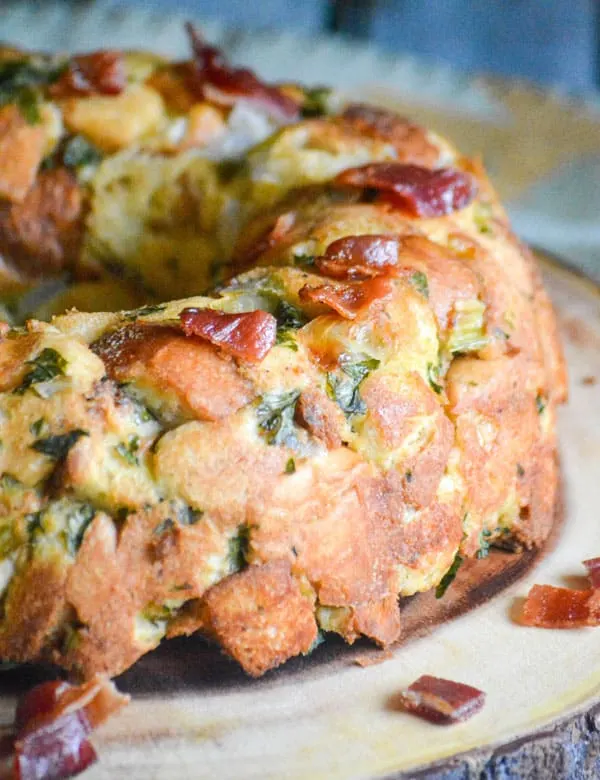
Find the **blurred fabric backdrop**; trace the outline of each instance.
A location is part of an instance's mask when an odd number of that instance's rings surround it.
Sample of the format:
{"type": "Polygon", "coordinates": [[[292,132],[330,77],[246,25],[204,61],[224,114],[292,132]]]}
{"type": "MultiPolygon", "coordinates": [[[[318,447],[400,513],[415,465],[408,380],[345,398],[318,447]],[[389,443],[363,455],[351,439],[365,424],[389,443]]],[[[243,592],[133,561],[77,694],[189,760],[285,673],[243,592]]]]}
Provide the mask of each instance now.
{"type": "MultiPolygon", "coordinates": [[[[162,12],[189,13],[197,18],[218,19],[229,27],[246,30],[270,28],[311,34],[332,31],[367,40],[394,54],[406,53],[416,55],[429,61],[452,65],[459,70],[516,77],[543,84],[554,84],[576,91],[589,91],[600,87],[600,2],[596,0],[63,0],[78,8],[94,5],[112,6],[117,10],[136,5],[162,12]]],[[[14,8],[14,1],[0,0],[0,8],[14,8]]],[[[37,0],[41,10],[50,0],[37,0]]],[[[2,38],[2,14],[0,10],[0,38],[2,38]]]]}

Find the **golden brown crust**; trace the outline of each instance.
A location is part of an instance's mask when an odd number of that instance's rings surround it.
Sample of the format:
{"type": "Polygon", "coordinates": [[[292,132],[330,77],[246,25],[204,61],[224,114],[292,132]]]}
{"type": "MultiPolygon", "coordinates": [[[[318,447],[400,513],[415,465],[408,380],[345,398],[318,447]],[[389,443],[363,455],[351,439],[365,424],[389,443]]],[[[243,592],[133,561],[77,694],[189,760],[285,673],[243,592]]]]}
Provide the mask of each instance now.
{"type": "Polygon", "coordinates": [[[303,595],[290,573],[289,563],[283,561],[275,561],[261,566],[251,566],[241,573],[232,576],[209,591],[204,599],[205,629],[220,642],[228,654],[240,663],[247,673],[256,677],[279,665],[292,656],[309,651],[317,636],[317,626],[310,600],[303,595]]]}
{"type": "Polygon", "coordinates": [[[93,349],[103,360],[109,376],[119,382],[137,381],[142,385],[147,394],[162,398],[163,414],[178,420],[187,419],[215,420],[233,413],[250,401],[252,397],[252,386],[240,374],[234,361],[225,355],[218,355],[212,346],[198,339],[186,337],[175,329],[162,327],[133,324],[129,327],[107,335],[93,345],[93,349]]]}

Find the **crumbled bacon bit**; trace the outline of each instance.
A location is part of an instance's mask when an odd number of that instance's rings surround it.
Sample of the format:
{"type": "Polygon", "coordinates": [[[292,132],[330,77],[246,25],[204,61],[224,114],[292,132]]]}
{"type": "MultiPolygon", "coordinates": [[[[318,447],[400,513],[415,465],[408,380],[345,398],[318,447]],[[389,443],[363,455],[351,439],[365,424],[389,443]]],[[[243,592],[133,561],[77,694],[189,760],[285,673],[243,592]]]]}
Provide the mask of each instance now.
{"type": "Polygon", "coordinates": [[[400,693],[400,701],[405,710],[433,723],[440,724],[453,724],[469,719],[483,708],[485,701],[485,693],[479,689],[460,683],[428,675],[423,675],[411,685],[400,693]]]}
{"type": "Polygon", "coordinates": [[[97,676],[83,685],[75,686],[59,681],[44,683],[31,690],[18,704],[15,719],[16,737],[14,745],[14,775],[17,780],[36,780],[43,777],[52,780],[59,780],[77,775],[97,760],[95,750],[87,738],[92,731],[109,717],[128,703],[129,697],[119,693],[111,682],[105,677],[97,676]]]}
{"type": "Polygon", "coordinates": [[[579,590],[574,590],[546,585],[534,585],[529,592],[523,608],[521,621],[525,625],[546,628],[575,628],[600,625],[600,594],[593,589],[579,590]]]}
{"type": "Polygon", "coordinates": [[[232,314],[210,309],[186,308],[179,314],[185,336],[197,336],[210,342],[235,358],[251,362],[260,362],[276,343],[277,321],[270,313],[261,310],[232,314]]]}
{"type": "Polygon", "coordinates": [[[324,256],[316,258],[315,265],[322,274],[337,279],[358,279],[376,276],[393,267],[397,264],[400,245],[400,241],[397,237],[381,235],[360,235],[343,237],[331,243],[327,248],[324,256]]]}
{"type": "Polygon", "coordinates": [[[123,91],[126,85],[125,63],[123,53],[117,50],[105,50],[72,57],[66,69],[57,82],[50,87],[50,93],[54,98],[77,97],[83,97],[93,95],[118,95],[123,91]]]}
{"type": "Polygon", "coordinates": [[[584,566],[588,569],[588,573],[591,583],[593,589],[600,589],[600,556],[595,558],[589,559],[583,561],[584,566]]]}
{"type": "Polygon", "coordinates": [[[363,189],[375,189],[384,200],[414,216],[423,218],[444,216],[467,206],[476,197],[477,189],[475,181],[469,174],[450,168],[433,170],[424,167],[393,162],[380,162],[342,171],[333,182],[339,186],[363,189]]]}
{"type": "Polygon", "coordinates": [[[191,86],[204,99],[208,99],[218,104],[229,106],[241,99],[250,100],[260,104],[271,113],[282,119],[290,121],[299,118],[299,104],[277,87],[264,84],[250,69],[234,68],[228,64],[223,53],[217,48],[205,44],[197,31],[191,23],[186,23],[186,30],[190,39],[194,57],[191,86]]]}
{"type": "Polygon", "coordinates": [[[326,284],[316,287],[307,285],[300,290],[299,295],[302,300],[325,304],[346,319],[355,319],[362,310],[370,305],[375,301],[387,297],[391,292],[391,280],[387,277],[376,277],[376,278],[353,284],[344,284],[334,285],[326,284]]]}

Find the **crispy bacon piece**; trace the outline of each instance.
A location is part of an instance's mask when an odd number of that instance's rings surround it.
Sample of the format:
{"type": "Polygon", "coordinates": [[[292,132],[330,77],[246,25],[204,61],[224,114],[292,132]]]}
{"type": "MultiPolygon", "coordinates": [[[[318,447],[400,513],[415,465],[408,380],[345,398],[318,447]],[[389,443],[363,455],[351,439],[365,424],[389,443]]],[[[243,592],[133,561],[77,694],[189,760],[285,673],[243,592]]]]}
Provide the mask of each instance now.
{"type": "Polygon", "coordinates": [[[187,23],[186,28],[192,47],[194,58],[194,66],[191,72],[192,77],[190,85],[201,98],[211,100],[218,104],[229,106],[241,99],[249,100],[260,104],[271,113],[284,120],[293,121],[299,117],[299,104],[285,94],[277,87],[268,85],[260,81],[250,69],[234,68],[228,64],[222,52],[217,48],[205,44],[197,31],[191,23],[187,23]]]}
{"type": "Polygon", "coordinates": [[[53,98],[82,97],[94,95],[118,95],[123,91],[126,85],[125,63],[123,53],[117,50],[102,50],[96,52],[72,57],[66,69],[57,82],[50,86],[49,92],[53,98]]]}
{"type": "Polygon", "coordinates": [[[198,336],[221,348],[224,352],[236,358],[250,362],[260,362],[276,343],[277,321],[270,313],[261,310],[232,314],[210,309],[185,308],[179,315],[186,336],[198,336]]]}
{"type": "Polygon", "coordinates": [[[439,157],[439,151],[435,144],[431,142],[425,129],[413,124],[408,120],[391,111],[365,104],[351,104],[344,111],[340,120],[347,126],[354,128],[364,137],[379,139],[391,144],[396,148],[399,161],[434,166],[439,157]]]}
{"type": "Polygon", "coordinates": [[[307,285],[300,290],[299,295],[302,300],[325,304],[346,319],[355,319],[361,311],[377,300],[388,297],[391,293],[391,278],[379,276],[361,283],[332,285],[326,284],[316,287],[307,285]]]}
{"type": "Polygon", "coordinates": [[[600,625],[600,595],[594,589],[574,590],[546,585],[535,585],[531,588],[524,605],[522,615],[522,621],[524,625],[546,628],[575,628],[600,625]]]}
{"type": "Polygon", "coordinates": [[[405,710],[433,723],[445,725],[461,722],[468,719],[477,713],[483,708],[485,701],[485,693],[479,689],[460,683],[428,675],[423,675],[400,694],[400,700],[405,710]]]}
{"type": "Polygon", "coordinates": [[[367,278],[376,276],[396,266],[401,243],[399,238],[393,236],[379,235],[360,235],[343,237],[331,243],[327,248],[324,256],[316,258],[315,265],[321,273],[332,278],[343,280],[367,278]]]}
{"type": "Polygon", "coordinates": [[[381,198],[414,216],[424,218],[444,216],[467,206],[477,194],[477,187],[474,179],[470,175],[455,169],[446,168],[434,170],[424,167],[393,162],[380,162],[342,171],[334,180],[335,184],[344,187],[378,190],[381,198]]]}
{"type": "Polygon", "coordinates": [[[583,563],[586,567],[588,569],[588,573],[591,583],[593,589],[600,589],[600,557],[584,560],[583,563]]]}
{"type": "Polygon", "coordinates": [[[130,698],[120,693],[106,677],[97,676],[81,686],[74,686],[61,681],[48,682],[34,688],[19,702],[15,717],[16,737],[14,747],[14,775],[17,780],[36,780],[43,777],[52,780],[59,780],[77,775],[97,760],[95,750],[87,738],[91,732],[111,715],[125,706],[130,698]]]}

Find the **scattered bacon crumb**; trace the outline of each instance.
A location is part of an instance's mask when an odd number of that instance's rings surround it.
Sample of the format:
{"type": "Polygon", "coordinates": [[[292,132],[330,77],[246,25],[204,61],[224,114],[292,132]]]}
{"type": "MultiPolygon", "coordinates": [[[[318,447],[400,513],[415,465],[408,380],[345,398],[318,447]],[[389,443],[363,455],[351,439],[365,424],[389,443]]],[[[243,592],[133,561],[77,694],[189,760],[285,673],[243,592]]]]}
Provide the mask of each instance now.
{"type": "Polygon", "coordinates": [[[83,97],[93,95],[118,95],[123,91],[126,85],[125,63],[123,53],[117,50],[103,50],[87,54],[72,57],[67,68],[56,83],[52,85],[49,90],[51,95],[56,98],[75,97],[83,97]]]}
{"type": "Polygon", "coordinates": [[[18,780],[37,780],[42,777],[51,780],[59,780],[77,775],[97,760],[96,752],[87,738],[94,729],[129,702],[129,697],[118,692],[113,683],[105,677],[98,675],[84,684],[76,687],[61,681],[46,682],[29,691],[18,704],[15,717],[16,738],[14,744],[14,777],[18,780]]]}
{"type": "Polygon", "coordinates": [[[415,165],[410,165],[393,162],[373,163],[343,171],[334,179],[334,184],[344,187],[378,190],[380,197],[416,217],[437,217],[446,215],[465,207],[473,200],[477,193],[477,187],[474,179],[470,175],[458,170],[448,168],[435,170],[415,165]]]}
{"type": "Polygon", "coordinates": [[[523,608],[521,622],[525,625],[546,628],[575,628],[600,625],[600,594],[593,589],[579,590],[574,590],[546,585],[534,585],[529,592],[523,608]]]}
{"type": "Polygon", "coordinates": [[[307,285],[299,290],[299,296],[302,300],[325,304],[346,319],[355,319],[361,311],[377,300],[385,298],[391,293],[391,281],[389,277],[376,277],[369,280],[353,284],[344,284],[334,285],[326,284],[316,287],[307,285]]]}
{"type": "Polygon", "coordinates": [[[400,702],[405,710],[433,723],[445,725],[456,723],[469,719],[483,708],[485,701],[485,692],[464,684],[427,675],[423,675],[410,686],[400,692],[400,702]]]}
{"type": "Polygon", "coordinates": [[[588,569],[588,573],[591,583],[593,589],[600,589],[600,556],[595,558],[589,559],[583,561],[584,566],[588,569]]]}
{"type": "Polygon", "coordinates": [[[397,264],[400,246],[400,239],[394,236],[378,235],[360,235],[343,237],[331,243],[327,248],[324,256],[316,258],[315,265],[321,273],[332,278],[343,280],[366,278],[376,276],[392,268],[397,264]]]}
{"type": "Polygon", "coordinates": [[[383,649],[372,653],[363,653],[356,656],[352,659],[354,664],[364,668],[380,664],[394,657],[391,650],[387,649],[383,649]]]}
{"type": "Polygon", "coordinates": [[[596,377],[592,375],[588,375],[588,376],[583,377],[581,381],[581,384],[585,386],[594,386],[598,383],[596,382],[598,381],[596,377]]]}
{"type": "Polygon", "coordinates": [[[261,362],[276,342],[277,324],[275,317],[269,313],[261,310],[232,314],[210,309],[186,308],[179,314],[185,336],[197,336],[210,342],[235,358],[251,362],[261,362]]]}
{"type": "Polygon", "coordinates": [[[231,67],[227,62],[223,53],[217,48],[205,44],[192,24],[188,22],[186,28],[192,47],[194,58],[193,76],[191,85],[200,96],[222,105],[231,106],[241,99],[250,100],[260,104],[266,109],[280,118],[290,121],[299,118],[299,104],[277,87],[265,84],[249,69],[231,67]]]}

